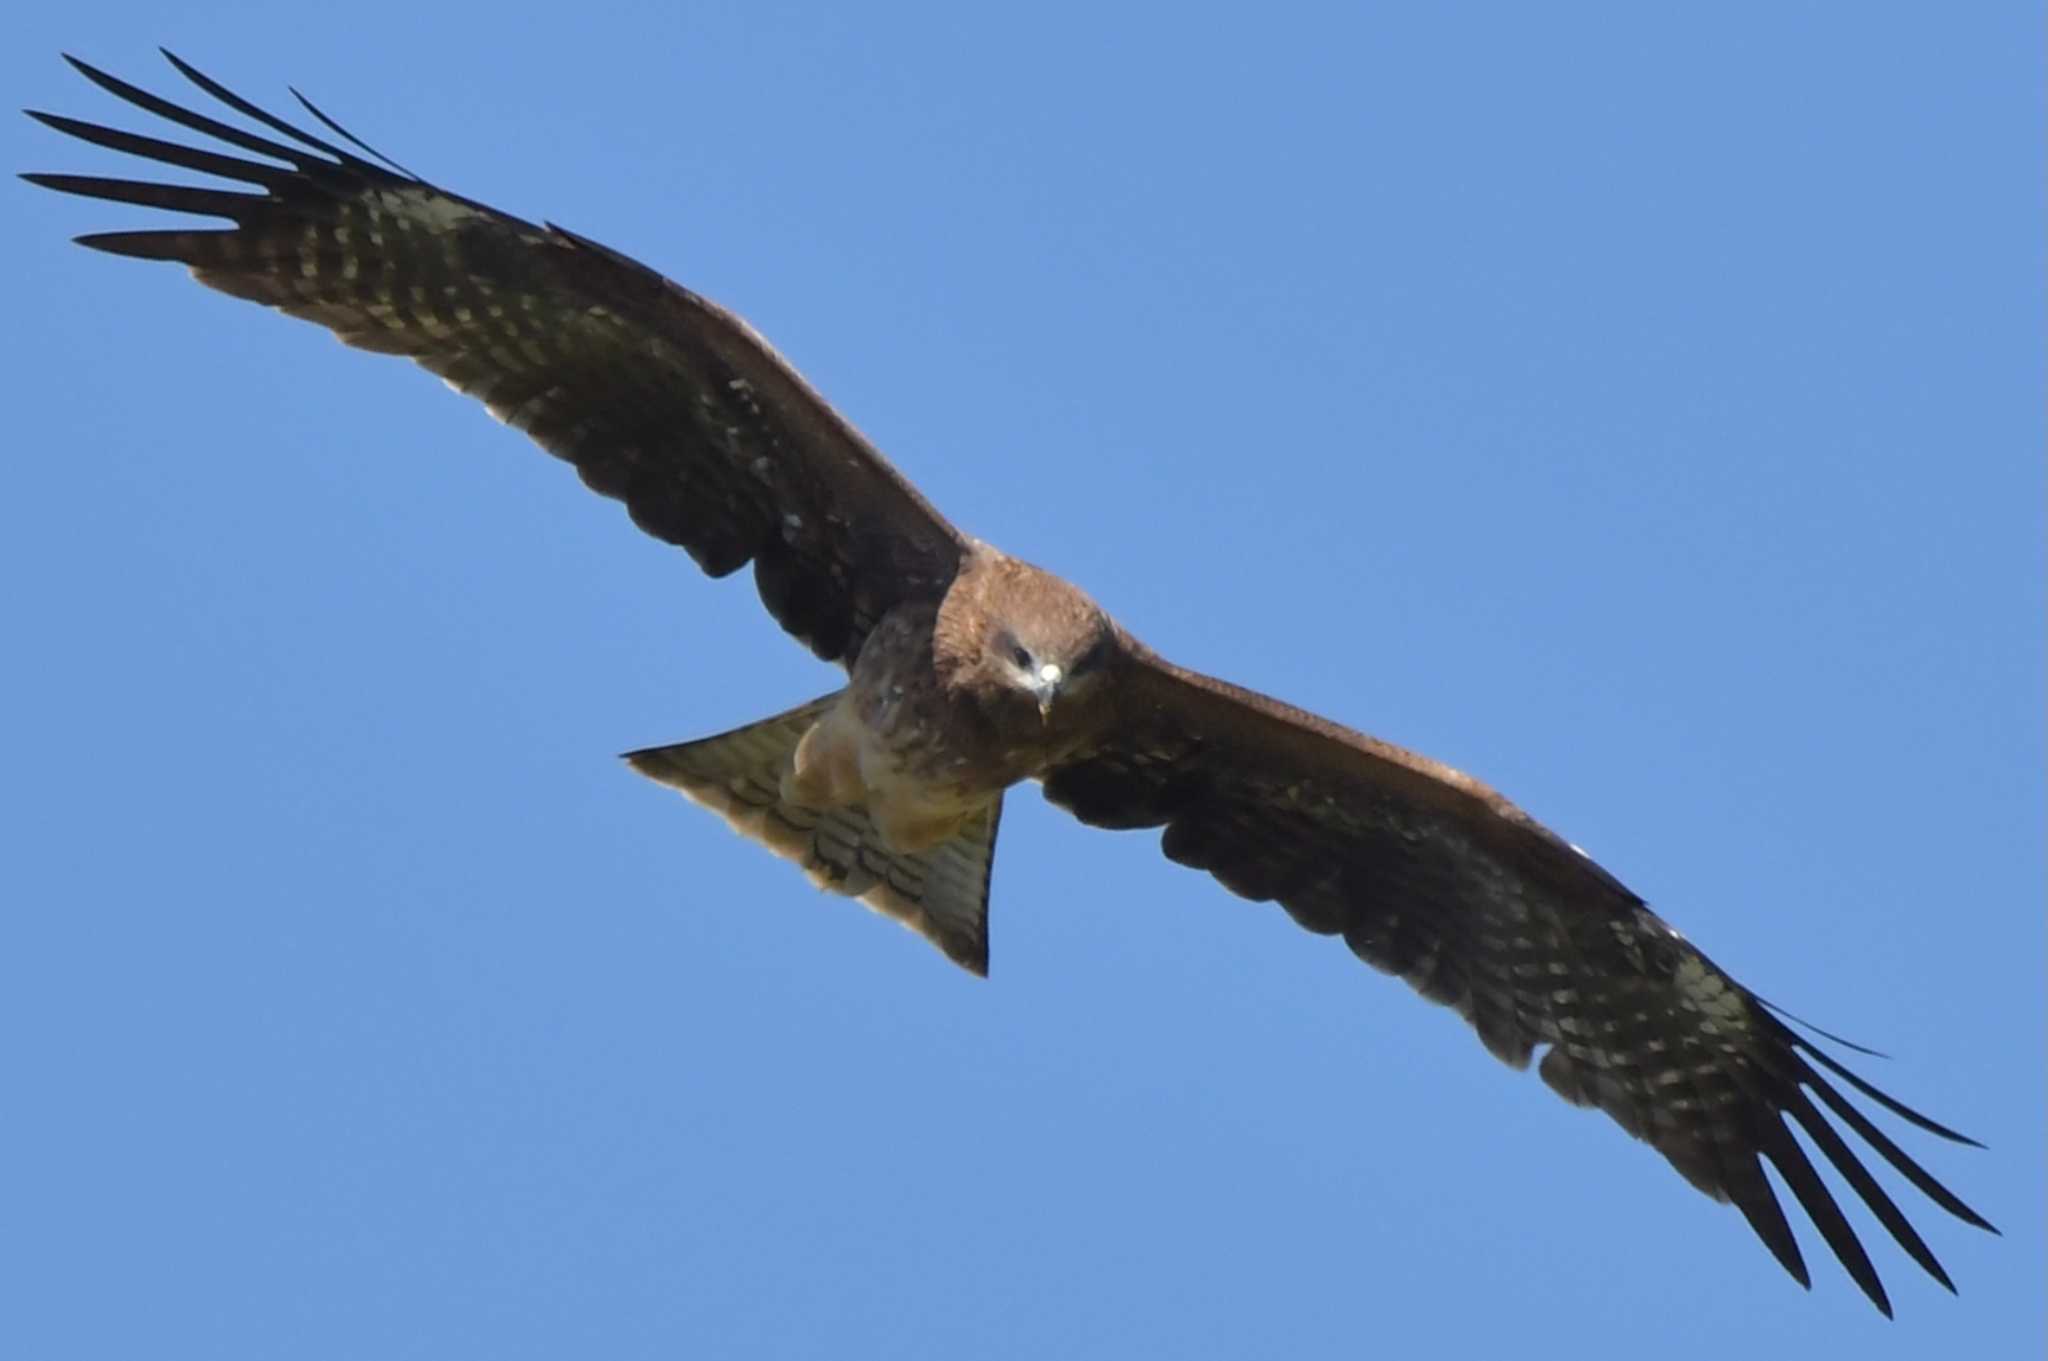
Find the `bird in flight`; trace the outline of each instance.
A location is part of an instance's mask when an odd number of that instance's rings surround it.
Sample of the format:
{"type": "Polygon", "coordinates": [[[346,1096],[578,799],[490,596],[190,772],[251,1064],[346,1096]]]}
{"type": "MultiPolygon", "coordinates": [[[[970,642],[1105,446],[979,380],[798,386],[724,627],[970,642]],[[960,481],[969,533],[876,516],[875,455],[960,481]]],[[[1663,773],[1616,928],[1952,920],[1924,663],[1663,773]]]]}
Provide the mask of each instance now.
{"type": "Polygon", "coordinates": [[[1073,585],[956,529],[743,320],[618,252],[555,225],[537,225],[435,187],[382,157],[299,97],[334,141],[270,115],[166,52],[189,81],[274,137],[191,111],[71,58],[85,78],[128,103],[258,160],[36,111],[31,117],[85,142],[248,186],[246,192],[67,174],[25,175],[47,189],[232,222],[232,227],[87,234],[78,243],[117,255],[184,264],[202,284],[325,326],[349,345],[411,358],[574,467],[584,482],[717,578],[751,565],[763,605],[785,630],[847,675],[831,694],[720,736],[629,753],[632,767],[698,802],[818,882],[903,923],[976,975],[987,972],[987,896],[1004,794],[1028,779],[1087,826],[1163,829],[1163,854],[1289,916],[1463,1016],[1495,1057],[1538,1074],[1567,1101],[1600,1109],[1713,1199],[1732,1203],[1793,1278],[1811,1285],[1799,1245],[1763,1169],[1770,1164],[1850,1276],[1883,1313],[1892,1309],[1870,1257],[1791,1129],[1796,1125],[1910,1258],[1951,1291],[1955,1286],[1926,1243],[1836,1126],[1846,1127],[1917,1190],[1966,1223],[1993,1229],[1846,1098],[1836,1081],[1927,1133],[1973,1142],[1880,1092],[1800,1034],[1589,858],[1484,784],[1444,765],[1160,657],[1073,585]]]}

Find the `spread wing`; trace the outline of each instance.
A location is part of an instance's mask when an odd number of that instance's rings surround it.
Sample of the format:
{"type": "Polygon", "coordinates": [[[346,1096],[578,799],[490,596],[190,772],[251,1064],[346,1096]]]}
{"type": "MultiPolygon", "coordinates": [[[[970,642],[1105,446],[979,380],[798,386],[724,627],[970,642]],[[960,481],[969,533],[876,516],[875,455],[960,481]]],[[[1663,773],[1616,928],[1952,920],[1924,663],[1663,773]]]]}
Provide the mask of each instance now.
{"type": "Polygon", "coordinates": [[[1302,927],[1342,938],[1356,955],[1464,1015],[1491,1053],[1520,1069],[1541,1049],[1540,1076],[1571,1103],[1595,1106],[1664,1155],[1691,1183],[1717,1200],[1732,1201],[1785,1268],[1805,1286],[1810,1276],[1762,1164],[1772,1165],[1843,1265],[1881,1311],[1891,1313],[1882,1283],[1852,1228],[1786,1124],[1797,1125],[1910,1256],[1948,1289],[1955,1288],[1932,1252],[1823,1112],[1857,1135],[1918,1190],[1966,1222],[1991,1228],[1844,1098],[1827,1074],[1922,1129],[1952,1140],[1971,1142],[1885,1096],[1804,1040],[1604,870],[1484,785],[1446,767],[1237,687],[1187,671],[1131,642],[1117,681],[1121,719],[1110,739],[1046,774],[1046,796],[1091,826],[1164,829],[1162,851],[1248,899],[1277,900],[1302,927]]]}
{"type": "Polygon", "coordinates": [[[724,576],[752,561],[762,599],[779,623],[823,658],[849,664],[874,621],[903,600],[939,598],[954,575],[964,540],[885,460],[743,321],[632,260],[557,226],[536,226],[378,164],[265,113],[166,53],[177,69],[211,96],[298,144],[290,146],[187,110],[67,57],[93,83],[148,112],[266,160],[248,160],[32,111],[45,125],[95,144],[257,188],[247,193],[73,175],[27,174],[29,181],[63,192],[230,220],[234,228],[105,233],[78,238],[95,250],[189,265],[201,283],[324,325],[349,345],[410,357],[570,464],[593,489],[622,501],[643,530],[686,549],[709,575],[724,576]]]}

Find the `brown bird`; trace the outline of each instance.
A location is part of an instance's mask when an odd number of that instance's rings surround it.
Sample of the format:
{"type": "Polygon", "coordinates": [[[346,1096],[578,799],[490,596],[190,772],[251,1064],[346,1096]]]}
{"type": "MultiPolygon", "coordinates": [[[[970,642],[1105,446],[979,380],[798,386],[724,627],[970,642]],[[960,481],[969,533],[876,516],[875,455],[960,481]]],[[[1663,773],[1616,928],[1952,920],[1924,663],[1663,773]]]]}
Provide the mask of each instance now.
{"type": "Polygon", "coordinates": [[[629,754],[633,767],[681,791],[830,888],[900,920],[976,974],[987,970],[986,902],[1003,795],[1018,782],[1040,780],[1049,800],[1097,828],[1163,828],[1163,852],[1248,898],[1277,901],[1296,920],[1463,1015],[1493,1055],[1539,1075],[1569,1102],[1599,1107],[1715,1200],[1732,1201],[1790,1274],[1810,1283],[1800,1250],[1762,1167],[1771,1163],[1845,1268],[1880,1310],[1891,1309],[1872,1262],[1786,1122],[1800,1128],[1910,1257],[1953,1291],[1943,1267],[1822,1108],[1932,1201],[1970,1224],[1991,1228],[1850,1103],[1821,1070],[1926,1132],[1971,1142],[1878,1091],[1795,1031],[1599,866],[1485,785],[1441,764],[1160,658],[1072,585],[956,530],[742,320],[619,253],[556,226],[532,224],[437,188],[389,162],[305,103],[341,143],[311,135],[244,101],[172,56],[186,78],[290,144],[189,111],[74,60],[87,79],[131,104],[265,160],[248,160],[40,112],[30,116],[87,142],[255,187],[248,193],[71,175],[29,174],[31,182],[70,193],[229,220],[230,229],[126,231],[77,238],[102,252],[187,264],[201,283],[324,325],[349,345],[410,357],[572,465],[591,488],[622,501],[636,524],[722,577],[751,563],[764,605],[787,631],[849,674],[844,688],[733,733],[629,754]]]}

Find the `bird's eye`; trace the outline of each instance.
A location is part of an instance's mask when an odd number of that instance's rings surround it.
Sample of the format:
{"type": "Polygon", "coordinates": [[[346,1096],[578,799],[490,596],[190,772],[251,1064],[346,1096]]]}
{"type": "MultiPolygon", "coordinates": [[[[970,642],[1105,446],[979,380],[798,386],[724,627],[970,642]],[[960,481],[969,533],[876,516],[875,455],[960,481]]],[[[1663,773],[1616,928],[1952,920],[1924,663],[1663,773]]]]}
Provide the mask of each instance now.
{"type": "Polygon", "coordinates": [[[1011,651],[1011,660],[1018,668],[1028,670],[1032,667],[1032,658],[1028,651],[1020,645],[1013,644],[1011,651]]]}

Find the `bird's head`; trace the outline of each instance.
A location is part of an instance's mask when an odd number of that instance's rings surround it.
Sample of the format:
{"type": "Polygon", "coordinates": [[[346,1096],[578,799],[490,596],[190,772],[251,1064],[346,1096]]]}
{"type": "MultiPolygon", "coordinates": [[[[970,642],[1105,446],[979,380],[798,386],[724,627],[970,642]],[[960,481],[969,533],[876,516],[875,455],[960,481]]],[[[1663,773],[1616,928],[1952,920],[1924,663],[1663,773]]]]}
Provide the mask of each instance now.
{"type": "Polygon", "coordinates": [[[1105,619],[1093,628],[1076,630],[1033,628],[1027,625],[1040,621],[1017,621],[992,633],[987,669],[1032,700],[1042,720],[1049,721],[1055,706],[1089,689],[1100,674],[1114,644],[1105,619]]]}
{"type": "Polygon", "coordinates": [[[1092,691],[1117,654],[1117,632],[1107,616],[1089,597],[1066,581],[1013,559],[999,559],[957,596],[963,608],[957,619],[960,661],[973,673],[973,683],[984,692],[1031,704],[1042,723],[1050,723],[1092,691]]]}

